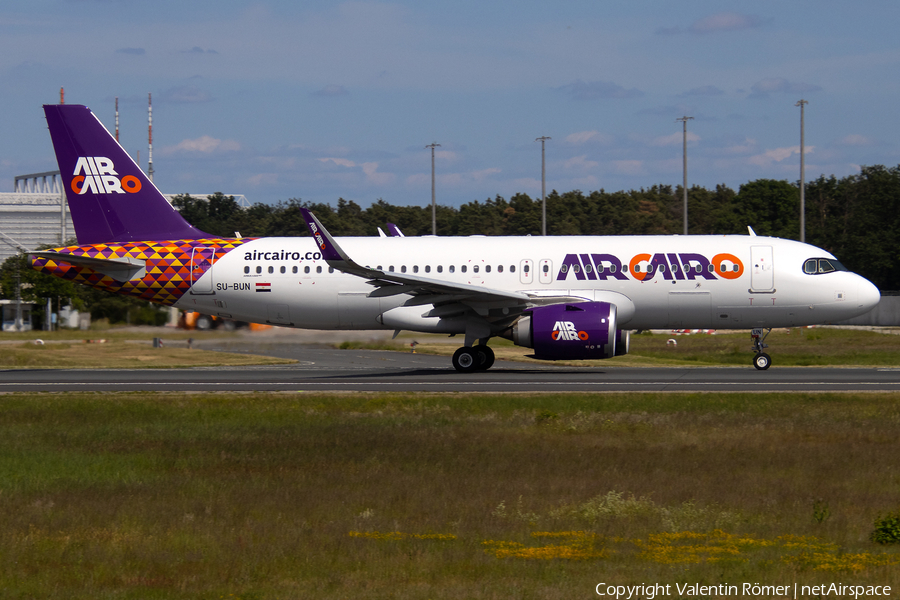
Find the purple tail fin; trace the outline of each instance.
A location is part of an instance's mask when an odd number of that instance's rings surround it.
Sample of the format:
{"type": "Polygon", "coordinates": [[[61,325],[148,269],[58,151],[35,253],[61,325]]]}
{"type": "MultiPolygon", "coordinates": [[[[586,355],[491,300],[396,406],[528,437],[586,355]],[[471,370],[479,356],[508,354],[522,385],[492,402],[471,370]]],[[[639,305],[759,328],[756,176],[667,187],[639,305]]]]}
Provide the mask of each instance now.
{"type": "Polygon", "coordinates": [[[176,211],[89,109],[80,105],[45,105],[44,109],[79,244],[209,238],[213,237],[193,227],[176,211]]]}

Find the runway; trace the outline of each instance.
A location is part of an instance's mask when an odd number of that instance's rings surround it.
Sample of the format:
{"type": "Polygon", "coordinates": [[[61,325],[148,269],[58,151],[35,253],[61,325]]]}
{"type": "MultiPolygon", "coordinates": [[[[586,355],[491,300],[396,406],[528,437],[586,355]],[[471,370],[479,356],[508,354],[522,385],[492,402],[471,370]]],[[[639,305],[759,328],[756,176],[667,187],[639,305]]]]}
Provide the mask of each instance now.
{"type": "Polygon", "coordinates": [[[462,375],[453,370],[448,357],[384,351],[345,350],[290,344],[262,344],[257,347],[233,347],[228,342],[203,344],[204,349],[239,351],[296,359],[298,364],[272,366],[171,369],[98,370],[92,369],[7,370],[0,372],[0,392],[127,391],[287,391],[468,392],[612,392],[633,391],[654,392],[887,391],[900,391],[900,368],[790,368],[774,366],[766,371],[757,371],[752,366],[713,368],[630,368],[617,366],[580,368],[498,361],[490,371],[462,375]]]}

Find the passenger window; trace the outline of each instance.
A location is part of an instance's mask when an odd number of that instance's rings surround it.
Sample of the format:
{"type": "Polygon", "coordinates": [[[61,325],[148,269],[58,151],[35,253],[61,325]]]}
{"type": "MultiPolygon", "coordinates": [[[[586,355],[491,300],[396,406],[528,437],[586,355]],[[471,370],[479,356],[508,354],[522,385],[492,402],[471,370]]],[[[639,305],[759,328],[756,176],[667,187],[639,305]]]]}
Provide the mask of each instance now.
{"type": "Polygon", "coordinates": [[[513,265],[511,265],[509,271],[510,269],[510,273],[514,273],[515,271],[515,266],[513,265]]]}
{"type": "Polygon", "coordinates": [[[667,272],[666,271],[666,265],[659,265],[658,270],[663,273],[667,272]]]}
{"type": "Polygon", "coordinates": [[[322,273],[322,268],[321,266],[317,266],[316,268],[316,272],[318,273],[322,273]]]}
{"type": "Polygon", "coordinates": [[[498,265],[497,269],[499,274],[503,272],[503,267],[502,265],[498,265]]]}
{"type": "Polygon", "coordinates": [[[401,268],[401,273],[406,273],[407,271],[407,267],[404,265],[402,265],[401,268]]]}
{"type": "Polygon", "coordinates": [[[415,265],[413,267],[413,273],[418,273],[419,268],[417,267],[419,266],[415,265]]]}
{"type": "Polygon", "coordinates": [[[617,268],[616,265],[611,265],[610,267],[610,271],[611,273],[615,273],[617,272],[617,268]]]}
{"type": "Polygon", "coordinates": [[[732,271],[734,272],[738,272],[739,270],[739,268],[737,264],[734,264],[732,267],[732,271]]]}
{"type": "Polygon", "coordinates": [[[591,264],[587,264],[586,266],[585,264],[584,270],[586,273],[590,273],[593,271],[593,267],[591,264]]]}
{"type": "Polygon", "coordinates": [[[304,273],[309,274],[310,272],[310,268],[309,266],[305,266],[304,269],[304,273]]]}
{"type": "Polygon", "coordinates": [[[530,272],[530,265],[526,264],[525,264],[523,268],[523,269],[526,274],[530,272]]]}
{"type": "Polygon", "coordinates": [[[245,274],[249,274],[250,270],[250,268],[249,266],[245,266],[244,268],[244,272],[245,274]]]}
{"type": "Polygon", "coordinates": [[[268,273],[270,274],[274,273],[274,268],[273,266],[269,266],[268,269],[268,273]]]}
{"type": "Polygon", "coordinates": [[[294,274],[298,273],[298,268],[297,266],[293,266],[292,269],[292,273],[294,274]]]}
{"type": "MultiPolygon", "coordinates": [[[[574,266],[573,264],[573,272],[578,273],[579,273],[581,269],[579,265],[575,264],[574,266]]],[[[543,265],[543,272],[546,273],[550,270],[547,264],[543,265]]]]}
{"type": "Polygon", "coordinates": [[[711,264],[709,264],[707,268],[708,272],[713,273],[714,271],[714,266],[711,264]]]}
{"type": "Polygon", "coordinates": [[[485,267],[485,271],[486,273],[490,273],[491,271],[491,267],[490,265],[486,265],[485,267]]]}
{"type": "Polygon", "coordinates": [[[329,267],[328,272],[330,273],[334,273],[334,269],[333,267],[329,267]]]}
{"type": "Polygon", "coordinates": [[[466,273],[467,269],[467,267],[466,265],[462,265],[460,270],[461,270],[462,273],[466,273]]]}
{"type": "Polygon", "coordinates": [[[425,273],[430,273],[431,269],[430,265],[426,265],[425,268],[425,273]]]}
{"type": "Polygon", "coordinates": [[[442,273],[443,271],[443,267],[440,265],[437,266],[437,271],[438,273],[442,273]]]}
{"type": "Polygon", "coordinates": [[[384,269],[381,267],[383,266],[379,265],[375,268],[380,271],[384,269]]]}
{"type": "Polygon", "coordinates": [[[603,264],[602,263],[597,266],[597,272],[602,274],[603,273],[605,272],[605,268],[603,264]]]}
{"type": "Polygon", "coordinates": [[[282,274],[286,273],[286,268],[285,266],[281,266],[280,269],[280,273],[282,274]]]}
{"type": "Polygon", "coordinates": [[[257,274],[261,274],[262,272],[262,268],[261,266],[257,266],[256,268],[256,272],[257,274]]]}
{"type": "Polygon", "coordinates": [[[449,265],[449,273],[454,273],[455,271],[455,266],[451,265],[450,267],[449,265]]]}
{"type": "Polygon", "coordinates": [[[479,271],[479,267],[478,265],[474,265],[473,267],[473,271],[474,273],[478,273],[479,271]]]}

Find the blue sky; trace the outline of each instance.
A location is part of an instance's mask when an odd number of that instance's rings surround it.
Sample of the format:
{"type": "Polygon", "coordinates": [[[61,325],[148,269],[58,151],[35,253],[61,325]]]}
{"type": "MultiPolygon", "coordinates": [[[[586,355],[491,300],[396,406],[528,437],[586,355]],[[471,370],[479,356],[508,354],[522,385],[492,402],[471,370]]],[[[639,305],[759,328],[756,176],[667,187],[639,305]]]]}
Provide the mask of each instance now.
{"type": "Polygon", "coordinates": [[[119,96],[121,144],[147,168],[147,93],[153,94],[155,181],[164,193],[242,193],[253,203],[293,198],[335,204],[339,196],[367,206],[380,198],[397,205],[429,205],[431,192],[430,143],[436,142],[437,201],[445,206],[519,193],[540,197],[540,135],[553,137],[547,144],[547,191],[634,189],[682,181],[682,115],[694,116],[688,127],[689,183],[712,188],[721,182],[735,188],[755,178],[799,180],[800,109],[794,103],[806,98],[807,181],[823,174],[841,177],[857,172],[860,165],[900,163],[900,121],[895,117],[900,81],[899,3],[895,1],[624,2],[607,0],[561,2],[405,1],[400,2],[96,0],[5,0],[0,8],[0,191],[12,191],[15,175],[56,169],[41,104],[58,102],[60,86],[68,103],[87,104],[111,130],[114,125],[114,98],[119,96]]]}

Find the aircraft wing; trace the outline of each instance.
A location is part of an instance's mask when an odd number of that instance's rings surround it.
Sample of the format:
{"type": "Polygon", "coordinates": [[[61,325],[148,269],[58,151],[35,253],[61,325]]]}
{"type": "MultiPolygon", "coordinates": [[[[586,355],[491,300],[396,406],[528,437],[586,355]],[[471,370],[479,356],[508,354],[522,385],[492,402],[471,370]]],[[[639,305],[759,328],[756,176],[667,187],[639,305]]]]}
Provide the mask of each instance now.
{"type": "Polygon", "coordinates": [[[517,309],[516,314],[532,306],[584,300],[567,296],[539,296],[516,291],[502,290],[481,286],[452,282],[403,273],[391,272],[363,266],[352,260],[308,209],[300,208],[302,215],[326,262],[335,269],[367,279],[375,288],[368,297],[384,297],[407,293],[415,297],[405,304],[412,305],[460,303],[476,309],[483,307],[517,309]]]}

